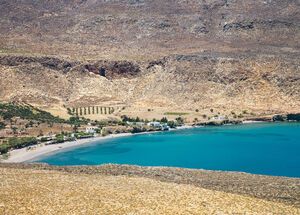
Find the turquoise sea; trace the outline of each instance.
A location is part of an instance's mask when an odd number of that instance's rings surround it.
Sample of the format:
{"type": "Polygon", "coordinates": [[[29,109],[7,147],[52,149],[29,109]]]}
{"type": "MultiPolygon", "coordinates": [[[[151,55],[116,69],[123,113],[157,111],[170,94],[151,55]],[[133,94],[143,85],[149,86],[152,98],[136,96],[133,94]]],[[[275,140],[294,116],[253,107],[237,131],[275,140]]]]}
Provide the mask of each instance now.
{"type": "Polygon", "coordinates": [[[255,123],[257,124],[235,125],[216,127],[205,127],[148,134],[144,134],[118,138],[114,138],[64,150],[57,153],[45,156],[35,162],[44,162],[53,165],[97,165],[110,163],[121,164],[128,164],[146,166],[160,166],[179,167],[211,170],[238,171],[250,173],[280,176],[300,177],[300,123],[255,123]]]}

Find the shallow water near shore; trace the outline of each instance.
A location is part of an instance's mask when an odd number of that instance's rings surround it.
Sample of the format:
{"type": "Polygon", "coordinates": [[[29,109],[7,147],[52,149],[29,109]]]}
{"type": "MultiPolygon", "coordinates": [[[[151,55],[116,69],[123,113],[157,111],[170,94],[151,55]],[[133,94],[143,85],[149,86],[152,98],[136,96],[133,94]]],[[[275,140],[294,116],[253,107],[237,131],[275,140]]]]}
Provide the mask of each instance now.
{"type": "Polygon", "coordinates": [[[277,176],[300,177],[300,123],[257,123],[253,124],[224,126],[220,127],[204,127],[155,133],[108,139],[74,148],[66,149],[55,154],[47,155],[34,162],[44,162],[53,165],[97,165],[110,163],[121,164],[126,164],[146,166],[165,166],[213,170],[234,171],[277,176]]]}

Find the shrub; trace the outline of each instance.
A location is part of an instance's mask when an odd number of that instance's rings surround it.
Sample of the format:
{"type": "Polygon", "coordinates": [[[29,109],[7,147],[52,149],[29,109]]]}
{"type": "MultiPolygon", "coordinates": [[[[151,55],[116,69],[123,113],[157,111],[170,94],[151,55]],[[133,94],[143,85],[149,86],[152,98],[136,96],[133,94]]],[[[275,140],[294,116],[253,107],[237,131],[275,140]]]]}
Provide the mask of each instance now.
{"type": "Polygon", "coordinates": [[[75,126],[78,126],[86,124],[89,122],[90,122],[90,120],[82,117],[82,118],[77,117],[79,116],[73,116],[71,117],[70,117],[68,121],[65,121],[68,123],[75,126]]]}
{"type": "Polygon", "coordinates": [[[73,111],[69,108],[67,108],[67,111],[69,115],[74,115],[74,111],[75,113],[74,109],[73,111]]]}
{"type": "Polygon", "coordinates": [[[163,114],[166,115],[176,115],[180,116],[184,115],[188,115],[190,113],[180,112],[167,112],[163,114]]]}
{"type": "Polygon", "coordinates": [[[60,134],[56,135],[56,142],[59,143],[63,143],[64,141],[64,135],[63,134],[60,134]]]}
{"type": "Polygon", "coordinates": [[[139,127],[133,127],[132,131],[130,132],[133,133],[140,133],[146,131],[145,128],[139,127]]]}
{"type": "Polygon", "coordinates": [[[177,124],[175,121],[168,121],[167,123],[170,128],[176,128],[177,124]]]}
{"type": "Polygon", "coordinates": [[[165,117],[164,117],[159,121],[162,123],[168,123],[168,119],[165,117]]]}
{"type": "Polygon", "coordinates": [[[0,147],[0,154],[4,154],[8,153],[8,151],[10,148],[8,144],[1,144],[0,147]]]}
{"type": "Polygon", "coordinates": [[[10,149],[16,149],[23,148],[29,146],[34,145],[38,143],[36,138],[32,137],[22,137],[20,138],[14,137],[8,139],[8,143],[0,145],[0,153],[3,154],[7,153],[10,149]]]}
{"type": "Polygon", "coordinates": [[[184,124],[184,119],[180,117],[179,117],[177,118],[176,119],[176,120],[179,126],[180,125],[184,124]]]}
{"type": "Polygon", "coordinates": [[[5,124],[2,122],[0,122],[0,130],[5,128],[5,124]]]}

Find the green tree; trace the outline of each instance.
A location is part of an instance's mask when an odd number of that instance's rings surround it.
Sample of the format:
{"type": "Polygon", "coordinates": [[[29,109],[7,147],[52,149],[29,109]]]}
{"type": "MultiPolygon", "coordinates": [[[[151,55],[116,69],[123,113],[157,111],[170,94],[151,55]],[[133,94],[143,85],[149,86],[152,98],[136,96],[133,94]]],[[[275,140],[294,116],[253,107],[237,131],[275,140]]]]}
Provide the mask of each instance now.
{"type": "Polygon", "coordinates": [[[177,119],[176,117],[176,120],[178,124],[179,125],[183,125],[184,123],[184,119],[182,117],[178,117],[177,119]]]}
{"type": "Polygon", "coordinates": [[[6,125],[4,124],[6,123],[0,122],[0,130],[5,128],[6,125]]]}
{"type": "Polygon", "coordinates": [[[168,121],[169,120],[165,117],[164,117],[159,121],[162,123],[167,123],[168,121]]]}

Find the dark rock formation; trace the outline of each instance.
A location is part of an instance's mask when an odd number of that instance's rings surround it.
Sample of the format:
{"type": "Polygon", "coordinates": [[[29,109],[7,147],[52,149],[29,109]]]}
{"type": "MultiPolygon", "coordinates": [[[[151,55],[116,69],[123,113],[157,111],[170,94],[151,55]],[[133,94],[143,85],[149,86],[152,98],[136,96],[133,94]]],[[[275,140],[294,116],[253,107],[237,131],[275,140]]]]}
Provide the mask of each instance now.
{"type": "Polygon", "coordinates": [[[44,67],[55,70],[67,72],[68,71],[73,67],[79,63],[77,62],[70,62],[62,60],[58,58],[48,57],[37,57],[17,56],[11,56],[5,55],[7,56],[0,56],[0,65],[9,66],[17,66],[29,64],[33,63],[37,63],[44,67]]]}
{"type": "Polygon", "coordinates": [[[223,27],[223,31],[226,32],[232,30],[232,29],[237,30],[247,30],[254,29],[254,22],[236,22],[238,23],[233,23],[225,24],[223,27]]]}

